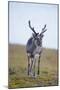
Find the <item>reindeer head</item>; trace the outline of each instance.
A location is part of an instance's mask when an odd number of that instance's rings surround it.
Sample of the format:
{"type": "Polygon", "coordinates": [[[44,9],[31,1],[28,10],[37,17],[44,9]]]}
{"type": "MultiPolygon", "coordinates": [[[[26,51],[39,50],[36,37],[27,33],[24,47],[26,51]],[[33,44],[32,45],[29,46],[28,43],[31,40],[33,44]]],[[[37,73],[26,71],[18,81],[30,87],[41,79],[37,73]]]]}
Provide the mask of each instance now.
{"type": "Polygon", "coordinates": [[[47,28],[46,30],[46,23],[42,29],[41,33],[39,34],[40,33],[36,33],[36,30],[35,32],[34,27],[31,27],[31,23],[30,20],[28,21],[30,29],[33,31],[33,36],[35,44],[39,46],[40,45],[42,44],[42,39],[44,35],[43,35],[45,31],[46,33],[47,28]]]}

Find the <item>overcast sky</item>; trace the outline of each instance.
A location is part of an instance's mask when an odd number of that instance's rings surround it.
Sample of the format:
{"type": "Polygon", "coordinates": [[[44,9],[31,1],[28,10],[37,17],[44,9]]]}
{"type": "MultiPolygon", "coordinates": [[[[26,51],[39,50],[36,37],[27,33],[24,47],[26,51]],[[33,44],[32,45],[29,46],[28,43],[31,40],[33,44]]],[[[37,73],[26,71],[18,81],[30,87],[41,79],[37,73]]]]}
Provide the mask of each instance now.
{"type": "Polygon", "coordinates": [[[43,4],[26,3],[25,3],[9,2],[9,43],[21,44],[25,44],[25,46],[28,40],[31,36],[32,35],[32,31],[30,29],[28,25],[28,20],[31,20],[31,24],[35,29],[35,31],[40,33],[45,23],[46,25],[47,23],[47,30],[44,35],[45,35],[43,39],[43,47],[49,48],[53,48],[57,49],[57,41],[58,41],[57,39],[58,35],[57,37],[58,29],[58,22],[57,24],[58,16],[58,12],[57,14],[58,10],[58,6],[57,5],[43,4]]]}

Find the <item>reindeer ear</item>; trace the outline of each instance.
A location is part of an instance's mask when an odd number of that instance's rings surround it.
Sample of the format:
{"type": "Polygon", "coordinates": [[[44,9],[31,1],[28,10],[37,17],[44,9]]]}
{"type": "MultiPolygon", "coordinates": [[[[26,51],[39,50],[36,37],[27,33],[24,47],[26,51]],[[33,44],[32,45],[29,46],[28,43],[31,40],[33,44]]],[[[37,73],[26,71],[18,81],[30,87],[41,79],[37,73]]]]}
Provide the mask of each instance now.
{"type": "Polygon", "coordinates": [[[41,37],[42,38],[45,36],[42,34],[41,37]]]}
{"type": "Polygon", "coordinates": [[[43,33],[40,38],[41,41],[44,36],[43,33]]]}

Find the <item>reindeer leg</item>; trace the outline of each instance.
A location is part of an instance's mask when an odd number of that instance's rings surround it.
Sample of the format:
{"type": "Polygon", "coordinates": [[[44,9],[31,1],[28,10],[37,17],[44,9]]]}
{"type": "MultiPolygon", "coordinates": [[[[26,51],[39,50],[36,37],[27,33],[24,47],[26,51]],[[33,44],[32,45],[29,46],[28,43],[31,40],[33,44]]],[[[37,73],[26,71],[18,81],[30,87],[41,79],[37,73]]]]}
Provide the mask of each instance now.
{"type": "Polygon", "coordinates": [[[33,64],[33,58],[31,58],[31,66],[30,70],[32,70],[33,64]]]}
{"type": "Polygon", "coordinates": [[[35,71],[36,59],[34,57],[34,61],[33,70],[33,76],[35,76],[35,71]]]}
{"type": "Polygon", "coordinates": [[[32,75],[33,65],[33,58],[31,58],[31,62],[30,71],[32,75]]]}
{"type": "Polygon", "coordinates": [[[40,73],[39,69],[40,71],[40,56],[39,54],[38,65],[38,70],[37,74],[39,75],[40,73]]]}
{"type": "Polygon", "coordinates": [[[30,73],[30,57],[28,55],[28,76],[30,73]]]}

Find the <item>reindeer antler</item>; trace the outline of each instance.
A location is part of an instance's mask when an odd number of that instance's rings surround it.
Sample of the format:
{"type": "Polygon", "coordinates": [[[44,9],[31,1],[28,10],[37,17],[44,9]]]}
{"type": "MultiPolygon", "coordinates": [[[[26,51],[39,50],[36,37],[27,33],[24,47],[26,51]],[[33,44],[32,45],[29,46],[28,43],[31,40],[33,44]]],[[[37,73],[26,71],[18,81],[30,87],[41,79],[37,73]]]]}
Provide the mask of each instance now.
{"type": "Polygon", "coordinates": [[[42,28],[42,32],[39,34],[42,35],[47,29],[46,30],[46,25],[45,23],[44,28],[42,28]]]}
{"type": "Polygon", "coordinates": [[[34,27],[31,27],[31,23],[30,20],[28,21],[30,29],[36,34],[37,34],[34,29],[34,27]]]}

